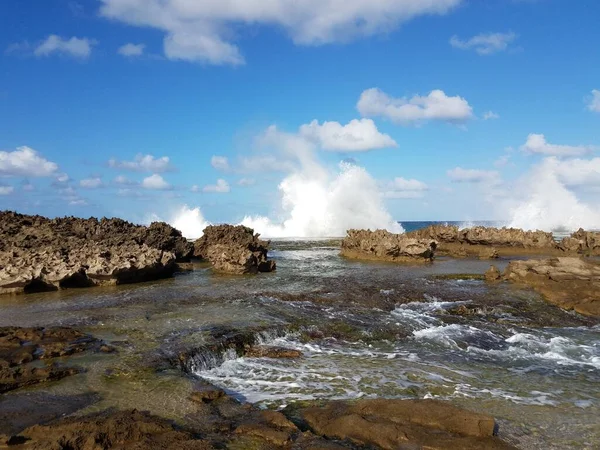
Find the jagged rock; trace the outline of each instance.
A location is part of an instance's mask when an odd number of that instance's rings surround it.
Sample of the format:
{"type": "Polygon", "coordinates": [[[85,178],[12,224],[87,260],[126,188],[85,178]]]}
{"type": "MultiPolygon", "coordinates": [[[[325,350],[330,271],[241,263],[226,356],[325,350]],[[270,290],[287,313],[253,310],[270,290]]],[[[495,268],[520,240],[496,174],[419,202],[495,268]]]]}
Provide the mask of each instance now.
{"type": "Polygon", "coordinates": [[[316,434],[331,438],[348,439],[357,444],[389,450],[401,448],[455,449],[508,449],[512,447],[493,436],[496,429],[495,421],[491,416],[475,413],[458,408],[446,403],[433,400],[411,400],[373,399],[354,402],[340,401],[332,401],[323,406],[300,409],[300,416],[316,434]]]}
{"type": "Polygon", "coordinates": [[[518,284],[530,286],[540,292],[549,302],[567,310],[574,310],[584,315],[600,317],[600,265],[574,257],[559,257],[547,259],[520,261],[511,261],[503,274],[504,279],[518,284]]]}
{"type": "Polygon", "coordinates": [[[254,230],[244,226],[220,225],[216,226],[207,226],[202,237],[194,243],[194,256],[210,261],[215,271],[234,274],[245,274],[263,272],[270,272],[276,269],[275,262],[267,259],[269,242],[259,239],[259,234],[254,235],[254,230]]]}
{"type": "Polygon", "coordinates": [[[346,257],[358,259],[362,259],[379,260],[401,262],[428,262],[433,259],[436,248],[436,242],[431,239],[419,239],[411,238],[404,234],[397,234],[391,233],[385,230],[356,230],[352,229],[347,231],[347,236],[342,240],[341,247],[341,254],[346,257]]]}
{"type": "Polygon", "coordinates": [[[172,276],[178,268],[176,261],[188,259],[192,255],[193,246],[175,228],[163,223],[154,223],[148,227],[134,225],[119,219],[89,219],[63,218],[51,220],[40,216],[28,216],[10,212],[0,212],[0,293],[22,293],[111,284],[121,284],[153,280],[172,276]]]}
{"type": "Polygon", "coordinates": [[[485,273],[485,280],[489,282],[494,282],[498,281],[502,279],[502,274],[498,269],[496,266],[492,265],[485,273]]]}
{"type": "Polygon", "coordinates": [[[590,255],[600,255],[600,232],[594,232],[586,231],[580,228],[580,229],[569,237],[564,238],[559,244],[559,248],[568,253],[580,253],[590,255]]]}

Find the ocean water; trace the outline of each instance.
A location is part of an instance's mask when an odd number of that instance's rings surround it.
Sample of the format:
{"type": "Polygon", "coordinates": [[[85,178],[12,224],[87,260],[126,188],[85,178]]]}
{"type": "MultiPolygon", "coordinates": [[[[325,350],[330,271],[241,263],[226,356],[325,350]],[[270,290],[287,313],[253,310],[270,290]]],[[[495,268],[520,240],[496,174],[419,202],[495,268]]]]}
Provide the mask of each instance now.
{"type": "MultiPolygon", "coordinates": [[[[186,363],[192,376],[216,384],[238,399],[278,409],[298,400],[384,397],[397,398],[435,398],[496,416],[500,426],[500,436],[522,449],[598,448],[600,437],[600,327],[598,323],[548,305],[536,293],[502,284],[492,286],[459,274],[482,274],[489,266],[489,261],[440,259],[431,265],[415,267],[384,263],[353,261],[340,257],[338,246],[325,240],[275,241],[270,255],[278,264],[277,272],[251,277],[216,276],[207,265],[196,265],[196,270],[157,283],[66,291],[0,299],[0,325],[43,326],[53,325],[76,326],[117,345],[120,353],[112,355],[81,355],[73,359],[86,373],[38,388],[49,394],[70,396],[94,391],[102,399],[83,413],[112,407],[144,409],[185,424],[190,378],[175,369],[165,369],[165,361],[182,351],[190,351],[186,363]],[[231,351],[207,350],[212,329],[237,330],[254,334],[258,342],[301,350],[304,356],[297,359],[248,358],[231,351]]],[[[425,223],[404,222],[407,230],[425,223]]]]}

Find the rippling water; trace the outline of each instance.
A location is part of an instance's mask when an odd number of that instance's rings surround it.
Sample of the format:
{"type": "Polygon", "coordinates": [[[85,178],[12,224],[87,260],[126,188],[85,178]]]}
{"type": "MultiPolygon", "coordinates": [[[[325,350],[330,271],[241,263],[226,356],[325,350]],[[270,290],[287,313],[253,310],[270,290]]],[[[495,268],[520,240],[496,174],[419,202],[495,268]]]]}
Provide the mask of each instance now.
{"type": "Polygon", "coordinates": [[[392,397],[445,399],[465,407],[494,414],[501,423],[502,436],[522,448],[597,448],[600,441],[600,326],[588,320],[547,305],[536,294],[506,285],[487,286],[484,282],[450,274],[483,273],[490,264],[482,261],[440,259],[430,266],[418,267],[352,261],[341,258],[335,241],[276,241],[271,256],[277,260],[278,272],[254,277],[215,276],[206,265],[199,265],[196,271],[165,281],[134,286],[69,291],[1,299],[0,325],[78,325],[99,336],[123,344],[119,355],[108,357],[81,357],[79,363],[88,367],[88,373],[54,385],[48,389],[62,394],[92,389],[104,398],[96,407],[137,407],[175,418],[186,415],[177,399],[187,394],[177,373],[138,372],[140,361],[154,360],[182,348],[199,348],[207,339],[207,332],[217,326],[253,330],[262,343],[302,350],[304,357],[296,359],[239,358],[233,350],[194,365],[194,375],[216,384],[241,399],[272,407],[281,407],[293,401],[327,398],[392,397]],[[122,379],[105,373],[125,373],[122,379]]]}

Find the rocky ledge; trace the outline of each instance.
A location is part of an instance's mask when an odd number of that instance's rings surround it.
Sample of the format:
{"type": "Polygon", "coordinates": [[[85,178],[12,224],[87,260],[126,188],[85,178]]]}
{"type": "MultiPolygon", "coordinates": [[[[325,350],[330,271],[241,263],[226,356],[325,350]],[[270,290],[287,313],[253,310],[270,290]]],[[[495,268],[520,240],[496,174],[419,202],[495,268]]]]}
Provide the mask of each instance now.
{"type": "Polygon", "coordinates": [[[600,317],[600,264],[575,257],[558,257],[549,259],[518,261],[510,262],[503,274],[493,265],[486,274],[486,280],[492,282],[506,280],[519,285],[532,287],[543,295],[547,301],[567,310],[573,310],[581,314],[589,316],[600,317]]]}
{"type": "Polygon", "coordinates": [[[0,294],[45,291],[67,288],[130,283],[153,280],[172,276],[178,268],[177,262],[189,260],[193,253],[193,245],[184,238],[179,231],[165,223],[154,223],[147,227],[135,225],[120,219],[82,219],[70,217],[54,219],[19,214],[12,212],[0,212],[0,294]]]}
{"type": "Polygon", "coordinates": [[[270,272],[276,269],[275,262],[267,259],[269,242],[258,239],[260,234],[254,234],[254,230],[244,226],[218,225],[205,228],[202,237],[194,243],[194,257],[210,261],[215,271],[234,274],[255,274],[259,272],[270,272]]]}
{"type": "Polygon", "coordinates": [[[347,236],[342,240],[341,247],[341,254],[346,257],[356,259],[378,260],[398,262],[423,263],[432,261],[436,250],[437,244],[434,239],[421,238],[417,239],[404,234],[397,234],[391,233],[385,230],[358,230],[352,229],[347,231],[347,236]]]}
{"type": "Polygon", "coordinates": [[[442,225],[434,225],[408,233],[405,236],[416,239],[434,239],[438,244],[437,250],[439,254],[457,257],[475,256],[485,259],[522,254],[567,255],[575,255],[580,254],[589,256],[600,255],[600,233],[580,230],[558,242],[554,240],[553,234],[541,231],[525,231],[521,229],[509,228],[499,228],[478,226],[470,228],[460,229],[456,226],[442,225]]]}

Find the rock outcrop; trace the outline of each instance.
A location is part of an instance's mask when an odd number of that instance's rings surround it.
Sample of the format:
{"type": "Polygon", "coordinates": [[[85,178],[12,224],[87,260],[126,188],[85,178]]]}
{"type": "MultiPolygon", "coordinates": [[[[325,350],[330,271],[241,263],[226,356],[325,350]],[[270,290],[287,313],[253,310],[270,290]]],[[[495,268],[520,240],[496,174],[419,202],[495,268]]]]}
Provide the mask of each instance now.
{"type": "Polygon", "coordinates": [[[540,260],[514,261],[509,263],[503,275],[503,279],[518,284],[532,287],[543,295],[549,302],[567,310],[573,310],[584,315],[600,317],[600,264],[589,262],[577,257],[559,257],[540,260]]]}
{"type": "Polygon", "coordinates": [[[154,223],[147,227],[135,225],[120,219],[86,219],[70,218],[49,219],[39,216],[30,216],[9,212],[0,212],[0,293],[22,293],[111,284],[121,284],[152,280],[172,276],[177,269],[177,261],[188,261],[193,252],[193,244],[187,241],[178,230],[164,223],[154,223]]]}
{"type": "Polygon", "coordinates": [[[356,259],[380,260],[385,261],[419,263],[430,262],[434,257],[437,244],[434,239],[420,238],[412,238],[405,234],[397,234],[391,233],[385,230],[358,230],[352,229],[347,231],[347,236],[342,240],[341,247],[341,254],[346,257],[356,259]]]}
{"type": "Polygon", "coordinates": [[[457,408],[447,403],[431,400],[407,400],[373,399],[354,402],[332,401],[321,407],[312,407],[300,410],[300,415],[314,433],[330,438],[347,439],[358,445],[369,446],[387,450],[406,448],[456,449],[506,449],[513,448],[493,436],[496,430],[495,421],[491,416],[475,413],[457,408]]]}
{"type": "Polygon", "coordinates": [[[101,346],[107,350],[109,346],[102,346],[101,342],[76,330],[69,328],[34,328],[4,327],[0,330],[0,393],[27,386],[44,382],[57,380],[79,372],[76,368],[59,366],[51,363],[45,367],[37,367],[30,364],[36,360],[49,360],[53,358],[68,356],[94,348],[101,350],[101,346]]]}
{"type": "Polygon", "coordinates": [[[276,269],[275,262],[267,259],[269,242],[258,239],[260,234],[254,234],[254,230],[245,226],[218,225],[205,228],[203,236],[194,243],[194,256],[203,259],[210,261],[214,269],[219,272],[234,274],[255,274],[259,272],[270,272],[276,269]]]}
{"type": "Polygon", "coordinates": [[[526,231],[514,228],[499,228],[478,226],[470,228],[461,229],[453,225],[432,225],[425,228],[406,233],[408,237],[419,239],[434,239],[438,244],[437,250],[439,254],[457,257],[475,256],[484,259],[494,259],[500,256],[507,256],[523,254],[570,255],[582,254],[587,255],[600,255],[600,233],[585,231],[581,229],[560,241],[556,241],[551,233],[540,231],[526,231]]]}

